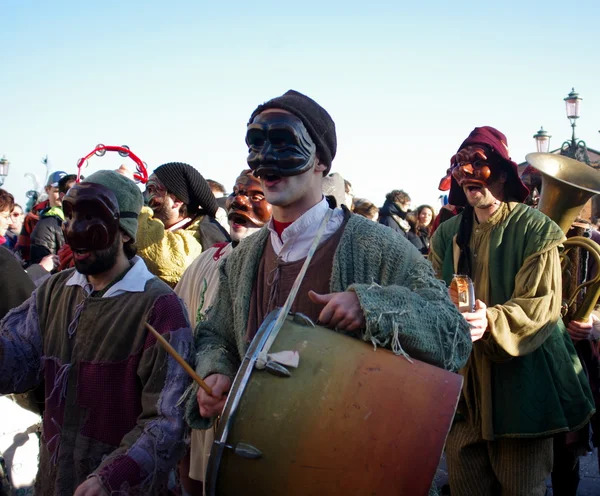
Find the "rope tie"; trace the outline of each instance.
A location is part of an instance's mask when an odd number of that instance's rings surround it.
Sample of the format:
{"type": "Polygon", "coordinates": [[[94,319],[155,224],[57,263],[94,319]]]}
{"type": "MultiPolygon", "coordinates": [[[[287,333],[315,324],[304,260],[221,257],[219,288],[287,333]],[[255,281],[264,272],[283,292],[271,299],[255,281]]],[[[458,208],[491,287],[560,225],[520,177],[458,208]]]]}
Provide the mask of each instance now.
{"type": "Polygon", "coordinates": [[[77,305],[73,319],[68,327],[68,334],[69,338],[72,338],[76,331],[78,324],[79,319],[84,308],[87,297],[91,294],[93,290],[93,286],[90,284],[86,284],[83,288],[84,292],[86,293],[83,300],[77,305]]]}
{"type": "Polygon", "coordinates": [[[60,438],[62,434],[62,428],[52,416],[51,421],[54,425],[58,431],[47,443],[48,448],[50,449],[50,445],[56,440],[56,447],[50,459],[51,463],[56,466],[58,462],[58,457],[60,446],[60,438]]]}
{"type": "Polygon", "coordinates": [[[58,399],[58,405],[60,405],[62,399],[66,399],[66,395],[68,382],[68,375],[71,368],[72,364],[68,363],[61,366],[58,371],[57,375],[55,379],[53,388],[48,397],[46,397],[46,401],[49,401],[51,399],[55,392],[60,391],[58,399]]]}

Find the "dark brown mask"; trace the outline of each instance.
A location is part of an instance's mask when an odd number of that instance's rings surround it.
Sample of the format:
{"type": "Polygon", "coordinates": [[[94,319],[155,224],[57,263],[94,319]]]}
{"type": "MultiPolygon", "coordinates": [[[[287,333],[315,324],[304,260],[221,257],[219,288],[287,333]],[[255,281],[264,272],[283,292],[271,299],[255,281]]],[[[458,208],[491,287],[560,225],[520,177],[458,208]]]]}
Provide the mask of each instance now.
{"type": "Polygon", "coordinates": [[[70,245],[72,250],[83,250],[88,251],[103,250],[109,248],[114,242],[119,230],[119,212],[118,201],[112,190],[100,184],[83,182],[75,185],[68,191],[63,200],[63,209],[65,216],[63,227],[66,243],[70,245]]]}
{"type": "Polygon", "coordinates": [[[292,114],[281,112],[269,112],[257,115],[247,127],[246,142],[249,148],[247,163],[257,177],[261,177],[270,175],[282,177],[302,174],[311,168],[316,160],[316,146],[303,123],[299,118],[292,114]]]}

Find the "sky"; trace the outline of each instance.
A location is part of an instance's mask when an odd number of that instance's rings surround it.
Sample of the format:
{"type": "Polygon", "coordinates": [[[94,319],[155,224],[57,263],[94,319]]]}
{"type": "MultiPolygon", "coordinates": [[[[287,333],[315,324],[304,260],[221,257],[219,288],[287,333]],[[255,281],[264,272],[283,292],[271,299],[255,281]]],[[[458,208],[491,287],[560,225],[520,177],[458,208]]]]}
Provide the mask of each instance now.
{"type": "MultiPolygon", "coordinates": [[[[583,99],[576,135],[593,148],[600,149],[600,51],[599,34],[600,2],[592,0],[566,2],[521,0],[489,3],[465,1],[382,2],[326,1],[285,2],[266,0],[259,2],[153,1],[78,1],[0,0],[0,151],[12,164],[4,185],[21,203],[33,185],[30,174],[46,179],[42,158],[47,155],[52,169],[75,173],[78,159],[88,154],[98,143],[127,146],[148,164],[149,172],[165,162],[180,161],[194,165],[204,176],[221,182],[230,190],[237,175],[246,165],[247,148],[244,142],[247,119],[257,105],[292,88],[305,93],[325,107],[336,123],[338,146],[332,169],[351,181],[355,194],[381,206],[388,191],[402,188],[412,196],[413,207],[426,202],[438,207],[438,184],[458,147],[475,126],[491,125],[506,134],[512,159],[520,163],[535,147],[533,136],[542,125],[552,136],[551,148],[556,148],[571,135],[563,101],[573,86],[583,99]]],[[[134,163],[112,153],[102,158],[92,157],[83,174],[134,163]]]]}

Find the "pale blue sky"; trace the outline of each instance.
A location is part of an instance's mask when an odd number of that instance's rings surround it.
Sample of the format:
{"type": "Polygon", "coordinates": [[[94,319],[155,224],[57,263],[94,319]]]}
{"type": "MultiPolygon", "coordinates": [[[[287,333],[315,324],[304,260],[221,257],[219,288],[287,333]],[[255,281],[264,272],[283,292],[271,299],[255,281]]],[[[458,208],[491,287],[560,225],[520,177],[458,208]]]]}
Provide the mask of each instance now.
{"type": "MultiPolygon", "coordinates": [[[[167,161],[185,161],[230,188],[246,161],[245,124],[252,110],[260,103],[293,88],[314,98],[330,112],[338,128],[338,153],[332,168],[352,181],[356,193],[381,205],[386,192],[397,187],[409,191],[414,204],[438,200],[437,185],[456,149],[475,125],[493,125],[506,134],[513,159],[519,162],[536,147],[531,136],[543,125],[552,135],[554,148],[571,135],[562,100],[573,86],[584,99],[577,135],[600,150],[600,2],[593,0],[566,2],[525,0],[487,5],[482,2],[276,2],[120,1],[74,1],[4,0],[0,1],[0,155],[4,153],[13,165],[4,186],[21,201],[32,184],[22,176],[27,172],[44,174],[40,159],[47,153],[54,169],[74,172],[77,160],[98,144],[128,144],[152,169],[167,161]]],[[[123,158],[93,158],[86,172],[119,166],[123,158]]]]}

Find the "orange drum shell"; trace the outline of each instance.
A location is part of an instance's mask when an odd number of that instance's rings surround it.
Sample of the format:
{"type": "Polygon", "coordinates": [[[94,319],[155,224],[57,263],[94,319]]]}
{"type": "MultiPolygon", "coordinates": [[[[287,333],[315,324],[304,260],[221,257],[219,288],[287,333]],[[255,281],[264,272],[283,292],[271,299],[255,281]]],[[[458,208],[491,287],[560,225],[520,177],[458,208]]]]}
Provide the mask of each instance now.
{"type": "Polygon", "coordinates": [[[293,323],[288,318],[270,351],[299,350],[300,362],[298,369],[291,369],[292,378],[275,377],[264,370],[253,372],[226,444],[249,443],[261,451],[264,457],[257,460],[244,459],[226,449],[221,462],[217,482],[217,495],[257,494],[264,495],[427,495],[436,471],[456,407],[462,383],[461,376],[415,360],[411,363],[405,358],[358,340],[320,327],[310,328],[293,323]]]}

